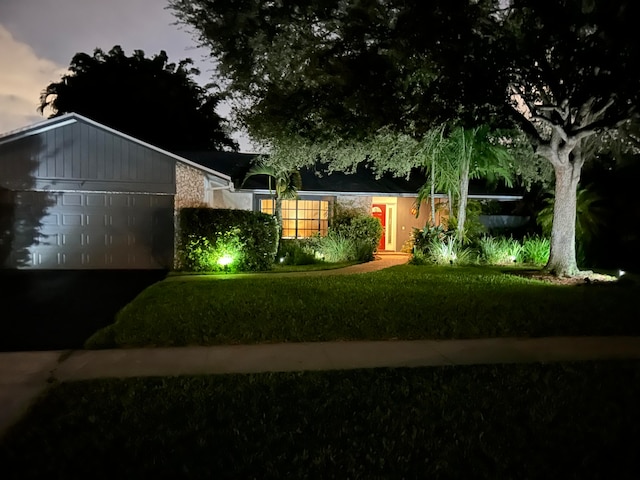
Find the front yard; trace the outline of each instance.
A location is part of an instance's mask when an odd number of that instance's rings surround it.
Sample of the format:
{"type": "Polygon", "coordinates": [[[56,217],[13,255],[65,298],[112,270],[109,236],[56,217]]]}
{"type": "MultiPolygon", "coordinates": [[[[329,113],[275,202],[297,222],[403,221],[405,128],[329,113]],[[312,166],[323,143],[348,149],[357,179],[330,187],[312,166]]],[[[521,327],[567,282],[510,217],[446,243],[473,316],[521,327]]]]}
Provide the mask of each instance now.
{"type": "Polygon", "coordinates": [[[195,345],[346,340],[429,339],[565,335],[634,335],[640,333],[636,303],[640,291],[637,287],[614,282],[566,286],[553,285],[505,273],[520,271],[494,267],[435,267],[405,265],[367,274],[337,276],[277,276],[266,274],[247,276],[183,276],[171,277],[150,287],[120,312],[115,323],[94,335],[87,343],[88,348],[195,345]]]}
{"type": "MultiPolygon", "coordinates": [[[[94,380],[54,385],[0,443],[0,475],[6,479],[49,478],[341,478],[364,479],[420,478],[537,479],[638,478],[640,441],[640,360],[414,368],[394,368],[342,371],[94,380]]],[[[423,267],[406,265],[368,274],[344,276],[173,276],[149,287],[122,311],[114,325],[97,333],[86,343],[93,347],[113,347],[369,339],[463,338],[509,336],[640,334],[636,303],[638,287],[613,283],[563,287],[528,279],[491,267],[423,267]]]]}

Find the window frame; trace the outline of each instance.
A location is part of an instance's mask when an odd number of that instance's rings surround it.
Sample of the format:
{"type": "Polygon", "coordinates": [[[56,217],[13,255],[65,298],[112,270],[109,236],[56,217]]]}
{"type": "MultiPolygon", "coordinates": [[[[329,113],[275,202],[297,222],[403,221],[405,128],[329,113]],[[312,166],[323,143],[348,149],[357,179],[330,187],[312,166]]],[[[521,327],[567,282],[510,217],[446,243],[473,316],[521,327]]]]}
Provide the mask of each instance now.
{"type": "MultiPolygon", "coordinates": [[[[327,230],[331,220],[332,212],[336,197],[332,196],[300,195],[294,199],[283,199],[283,207],[285,202],[290,201],[296,201],[295,207],[296,218],[286,217],[284,214],[285,209],[283,209],[283,227],[286,221],[295,221],[294,236],[283,234],[283,238],[292,239],[308,238],[310,235],[304,236],[300,236],[300,231],[315,233],[319,233],[326,236],[327,231],[323,229],[322,223],[325,221],[322,216],[321,202],[327,202],[327,217],[326,222],[327,230]],[[313,201],[318,202],[318,212],[319,216],[318,220],[318,230],[312,230],[308,228],[302,228],[300,222],[306,220],[303,218],[298,218],[300,210],[298,203],[302,201],[313,201]]],[[[254,210],[262,213],[261,204],[262,200],[275,200],[273,195],[265,194],[256,194],[254,197],[254,210]]],[[[303,211],[309,209],[302,209],[303,211]]]]}

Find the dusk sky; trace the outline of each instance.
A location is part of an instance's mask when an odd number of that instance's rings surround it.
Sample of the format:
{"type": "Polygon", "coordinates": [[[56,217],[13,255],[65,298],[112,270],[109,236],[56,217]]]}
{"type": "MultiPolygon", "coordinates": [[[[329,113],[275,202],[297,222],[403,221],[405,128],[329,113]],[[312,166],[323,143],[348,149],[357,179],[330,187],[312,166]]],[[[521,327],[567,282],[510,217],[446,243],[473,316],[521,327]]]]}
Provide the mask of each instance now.
{"type": "MultiPolygon", "coordinates": [[[[206,58],[206,51],[195,48],[195,42],[185,29],[173,24],[175,20],[170,10],[165,10],[166,0],[0,0],[0,134],[45,119],[37,110],[40,92],[50,83],[60,80],[74,55],[79,52],[92,53],[96,47],[108,51],[115,45],[120,45],[129,56],[137,49],[143,50],[148,58],[164,49],[172,63],[188,57],[192,58],[202,73],[198,80],[204,84],[209,80],[212,74],[210,70],[211,61],[206,58]]],[[[245,139],[237,137],[241,144],[241,150],[248,151],[250,147],[245,139]]],[[[226,117],[227,111],[222,107],[219,112],[226,117]]]]}

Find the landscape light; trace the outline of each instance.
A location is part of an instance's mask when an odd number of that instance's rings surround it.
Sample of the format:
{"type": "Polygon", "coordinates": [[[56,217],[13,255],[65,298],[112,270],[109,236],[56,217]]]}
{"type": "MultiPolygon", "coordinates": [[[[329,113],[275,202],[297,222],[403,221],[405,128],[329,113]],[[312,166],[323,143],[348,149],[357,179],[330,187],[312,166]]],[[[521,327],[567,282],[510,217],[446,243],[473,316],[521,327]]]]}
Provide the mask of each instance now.
{"type": "Polygon", "coordinates": [[[617,276],[622,277],[624,275],[625,275],[626,272],[623,270],[619,270],[619,275],[617,276]]]}
{"type": "Polygon", "coordinates": [[[217,260],[218,265],[223,266],[223,267],[227,266],[233,262],[233,257],[230,255],[226,254],[221,257],[217,260]]]}

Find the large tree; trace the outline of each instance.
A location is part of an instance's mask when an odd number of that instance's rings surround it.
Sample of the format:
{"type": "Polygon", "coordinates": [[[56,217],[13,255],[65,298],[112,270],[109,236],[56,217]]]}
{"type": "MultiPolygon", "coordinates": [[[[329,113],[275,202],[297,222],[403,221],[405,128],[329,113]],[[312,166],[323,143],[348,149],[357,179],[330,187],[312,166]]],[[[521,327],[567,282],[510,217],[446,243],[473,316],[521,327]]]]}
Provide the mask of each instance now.
{"type": "Polygon", "coordinates": [[[445,0],[430,2],[398,0],[308,0],[293,2],[250,0],[170,0],[179,20],[194,27],[201,43],[210,48],[228,88],[244,105],[239,115],[254,135],[265,138],[298,135],[315,140],[325,138],[353,139],[369,136],[383,128],[420,138],[436,124],[454,119],[460,126],[473,127],[488,121],[514,120],[527,135],[534,149],[552,165],[555,172],[555,208],[548,270],[561,276],[578,273],[575,255],[575,193],[584,161],[583,144],[586,138],[620,126],[635,115],[640,89],[639,48],[635,33],[639,2],[632,0],[445,0]]]}
{"type": "Polygon", "coordinates": [[[49,109],[53,111],[51,118],[70,112],[75,112],[145,141],[172,151],[206,149],[237,150],[237,144],[228,136],[226,122],[215,111],[222,98],[221,94],[212,92],[213,84],[206,88],[197,84],[192,77],[199,73],[190,59],[181,60],[178,64],[170,63],[164,50],[150,58],[145,57],[144,52],[137,49],[131,56],[127,56],[119,45],[106,52],[97,48],[93,54],[77,53],[72,60],[68,72],[60,81],[49,84],[41,94],[39,110],[43,113],[49,109]]]}

